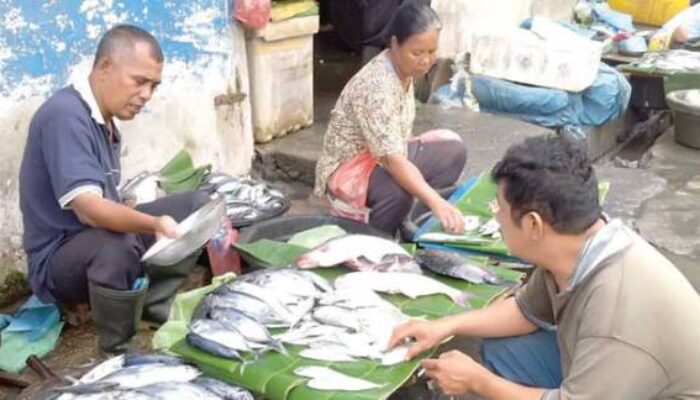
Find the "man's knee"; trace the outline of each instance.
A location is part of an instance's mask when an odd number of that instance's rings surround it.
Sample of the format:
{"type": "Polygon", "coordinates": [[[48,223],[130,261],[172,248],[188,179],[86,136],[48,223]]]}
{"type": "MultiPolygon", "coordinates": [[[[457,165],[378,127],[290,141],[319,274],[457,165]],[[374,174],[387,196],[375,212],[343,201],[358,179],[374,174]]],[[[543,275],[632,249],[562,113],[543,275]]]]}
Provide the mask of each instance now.
{"type": "Polygon", "coordinates": [[[136,234],[128,233],[118,233],[107,231],[100,231],[103,245],[97,249],[88,271],[88,279],[99,285],[108,287],[117,290],[127,290],[133,281],[141,275],[141,270],[140,259],[144,251],[144,248],[136,234]]]}

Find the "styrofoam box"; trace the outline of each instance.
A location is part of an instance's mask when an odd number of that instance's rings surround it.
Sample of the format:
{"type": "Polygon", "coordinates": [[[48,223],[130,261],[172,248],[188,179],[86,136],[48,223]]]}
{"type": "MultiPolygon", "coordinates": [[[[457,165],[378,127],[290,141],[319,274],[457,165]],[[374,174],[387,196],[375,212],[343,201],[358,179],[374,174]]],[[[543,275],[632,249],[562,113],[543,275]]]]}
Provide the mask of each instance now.
{"type": "Polygon", "coordinates": [[[498,32],[482,32],[474,34],[474,45],[471,56],[470,69],[472,73],[543,87],[559,89],[574,92],[579,92],[587,88],[595,81],[602,55],[602,44],[588,40],[552,23],[541,21],[534,21],[532,30],[516,29],[498,32]]]}
{"type": "Polygon", "coordinates": [[[265,29],[251,32],[247,40],[247,49],[250,83],[253,129],[255,142],[267,142],[275,138],[311,125],[313,121],[313,36],[319,29],[319,16],[307,16],[269,23],[265,29]]]}

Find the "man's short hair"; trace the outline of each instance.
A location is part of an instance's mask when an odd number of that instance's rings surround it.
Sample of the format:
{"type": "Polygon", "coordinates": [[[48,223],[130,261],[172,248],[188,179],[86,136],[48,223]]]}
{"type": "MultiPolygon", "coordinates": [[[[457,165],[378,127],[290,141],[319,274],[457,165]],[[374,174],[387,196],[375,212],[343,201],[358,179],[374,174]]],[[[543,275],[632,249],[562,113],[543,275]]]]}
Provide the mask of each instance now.
{"type": "Polygon", "coordinates": [[[162,64],[164,57],[161,48],[157,40],[148,32],[136,26],[125,24],[121,24],[113,27],[106,32],[99,41],[95,57],[94,65],[97,65],[98,61],[103,58],[112,56],[121,51],[127,50],[132,51],[137,43],[147,43],[151,50],[151,57],[158,62],[162,64]]]}
{"type": "Polygon", "coordinates": [[[529,138],[509,148],[503,158],[492,170],[493,181],[504,183],[504,195],[512,210],[511,216],[515,224],[520,226],[522,216],[529,212],[536,212],[560,234],[578,234],[583,232],[596,222],[602,213],[598,195],[598,184],[595,172],[587,154],[587,149],[584,142],[563,134],[558,136],[545,136],[529,138]]]}

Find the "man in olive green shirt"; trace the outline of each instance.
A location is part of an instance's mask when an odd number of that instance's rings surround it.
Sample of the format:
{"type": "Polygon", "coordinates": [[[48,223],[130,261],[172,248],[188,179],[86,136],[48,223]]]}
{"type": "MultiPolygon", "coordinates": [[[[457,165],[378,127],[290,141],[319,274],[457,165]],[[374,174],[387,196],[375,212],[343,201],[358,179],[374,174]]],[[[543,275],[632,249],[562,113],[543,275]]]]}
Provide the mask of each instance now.
{"type": "Polygon", "coordinates": [[[482,309],[432,322],[412,321],[396,328],[392,341],[397,344],[410,336],[416,340],[409,357],[435,346],[452,334],[502,339],[485,340],[483,351],[486,368],[460,352],[452,351],[422,362],[427,374],[446,395],[475,393],[489,399],[612,399],[700,399],[700,297],[681,273],[655,249],[619,221],[606,220],[599,205],[595,173],[587,158],[585,146],[565,136],[531,138],[509,149],[491,174],[499,186],[497,219],[507,246],[514,255],[539,266],[528,282],[515,296],[482,309]]]}

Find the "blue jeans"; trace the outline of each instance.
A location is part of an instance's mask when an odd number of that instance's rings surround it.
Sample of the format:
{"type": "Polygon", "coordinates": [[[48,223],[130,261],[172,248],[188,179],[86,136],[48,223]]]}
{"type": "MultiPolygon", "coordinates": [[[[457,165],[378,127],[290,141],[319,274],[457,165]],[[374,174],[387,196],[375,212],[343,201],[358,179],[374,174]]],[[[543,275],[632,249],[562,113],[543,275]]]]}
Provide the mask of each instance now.
{"type": "Polygon", "coordinates": [[[481,352],[483,362],[491,371],[506,379],[526,386],[550,389],[558,388],[563,380],[562,375],[560,356],[555,330],[540,330],[534,333],[522,336],[496,339],[484,339],[481,352]]]}

